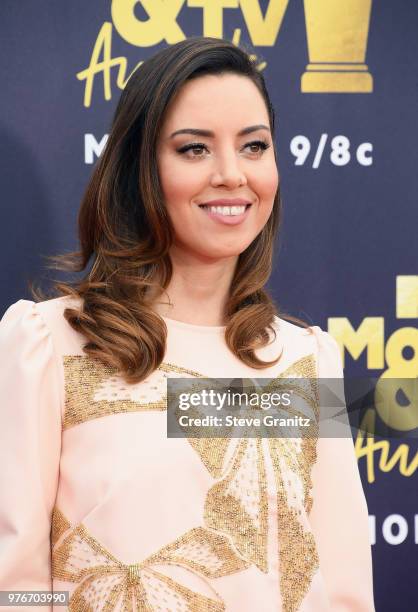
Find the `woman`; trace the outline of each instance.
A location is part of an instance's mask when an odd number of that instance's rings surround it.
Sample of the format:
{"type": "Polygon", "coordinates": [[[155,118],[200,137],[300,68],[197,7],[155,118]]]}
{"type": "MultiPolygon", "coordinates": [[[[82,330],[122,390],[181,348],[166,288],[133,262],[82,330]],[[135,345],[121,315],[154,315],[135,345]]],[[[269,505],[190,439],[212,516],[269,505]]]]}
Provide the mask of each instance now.
{"type": "MultiPolygon", "coordinates": [[[[0,589],[69,590],[69,610],[117,610],[338,611],[374,611],[367,509],[351,438],[285,438],[168,438],[166,430],[167,378],[192,377],[343,378],[342,363],[337,344],[328,333],[280,313],[264,287],[270,275],[274,242],[280,218],[279,182],[274,139],[274,112],[261,74],[245,51],[224,40],[196,37],[164,49],[143,63],[130,78],[118,104],[108,142],[89,183],[79,214],[80,252],[64,258],[64,269],[87,271],[79,282],[57,284],[58,296],[45,300],[35,291],[35,301],[20,300],[8,308],[0,324],[0,349],[5,364],[0,374],[2,445],[8,468],[2,470],[0,589]]],[[[318,418],[320,398],[314,384],[305,402],[318,418]]]]}

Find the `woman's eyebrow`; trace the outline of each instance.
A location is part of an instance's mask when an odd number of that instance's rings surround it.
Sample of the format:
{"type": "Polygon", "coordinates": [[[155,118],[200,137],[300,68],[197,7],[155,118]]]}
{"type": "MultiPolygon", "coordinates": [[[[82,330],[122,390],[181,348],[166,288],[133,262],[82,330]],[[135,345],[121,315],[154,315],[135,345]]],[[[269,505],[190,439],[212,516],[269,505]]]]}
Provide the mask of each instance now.
{"type": "MultiPolygon", "coordinates": [[[[215,135],[213,131],[207,130],[191,128],[186,128],[175,131],[171,134],[170,139],[179,134],[183,134],[185,133],[199,136],[214,137],[215,135]]],[[[258,124],[260,125],[255,125],[247,127],[243,129],[238,132],[238,136],[242,136],[261,129],[266,130],[270,133],[270,129],[264,124],[258,124]]]]}

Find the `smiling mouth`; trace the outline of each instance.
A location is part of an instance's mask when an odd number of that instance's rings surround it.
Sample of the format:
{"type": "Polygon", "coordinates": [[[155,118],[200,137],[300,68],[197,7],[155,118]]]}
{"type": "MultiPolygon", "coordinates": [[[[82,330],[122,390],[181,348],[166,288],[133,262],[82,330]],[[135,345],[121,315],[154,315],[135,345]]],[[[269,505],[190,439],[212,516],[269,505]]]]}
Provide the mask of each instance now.
{"type": "Polygon", "coordinates": [[[203,209],[221,216],[237,216],[241,215],[246,212],[246,211],[252,204],[247,204],[245,205],[234,205],[230,206],[222,205],[199,205],[199,208],[203,209]]]}

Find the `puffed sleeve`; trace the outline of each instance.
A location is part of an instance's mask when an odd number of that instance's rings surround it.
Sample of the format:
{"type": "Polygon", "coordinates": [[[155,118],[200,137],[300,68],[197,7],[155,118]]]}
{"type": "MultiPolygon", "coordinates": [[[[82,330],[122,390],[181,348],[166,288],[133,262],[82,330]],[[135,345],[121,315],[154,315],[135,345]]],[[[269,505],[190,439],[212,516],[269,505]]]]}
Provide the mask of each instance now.
{"type": "MultiPolygon", "coordinates": [[[[51,517],[57,490],[61,444],[62,387],[52,337],[36,303],[28,300],[19,300],[8,308],[0,322],[0,426],[2,462],[0,468],[0,590],[52,590],[50,541],[51,517]]],[[[9,610],[27,609],[22,605],[9,610]]],[[[28,610],[38,609],[38,606],[27,606],[28,610]]],[[[53,607],[42,606],[43,611],[53,607]]]]}
{"type": "MultiPolygon", "coordinates": [[[[339,396],[341,403],[337,412],[344,414],[335,420],[335,430],[320,425],[320,433],[317,445],[317,459],[312,469],[312,491],[313,503],[309,518],[317,545],[321,570],[328,593],[332,612],[375,612],[373,588],[372,557],[368,521],[368,508],[362,485],[349,424],[345,400],[343,379],[344,375],[341,354],[337,343],[333,337],[318,326],[312,328],[317,340],[318,354],[318,374],[320,387],[330,379],[340,379],[339,396]],[[347,424],[345,437],[340,433],[344,428],[344,423],[347,424]],[[330,437],[332,431],[339,432],[330,437]]],[[[328,404],[322,403],[320,393],[320,406],[328,404]]],[[[337,388],[332,386],[333,392],[337,388]]]]}

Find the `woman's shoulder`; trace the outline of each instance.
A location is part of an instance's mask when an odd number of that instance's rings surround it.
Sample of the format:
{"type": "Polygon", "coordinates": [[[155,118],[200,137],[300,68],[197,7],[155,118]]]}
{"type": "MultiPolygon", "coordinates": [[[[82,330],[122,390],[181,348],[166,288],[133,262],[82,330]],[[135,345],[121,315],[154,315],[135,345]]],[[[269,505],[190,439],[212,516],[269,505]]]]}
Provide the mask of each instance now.
{"type": "Polygon", "coordinates": [[[321,329],[317,326],[311,327],[304,327],[275,314],[273,326],[278,336],[280,336],[284,344],[300,345],[303,348],[311,348],[316,344],[315,336],[318,335],[317,329],[321,329]]]}
{"type": "Polygon", "coordinates": [[[294,323],[279,316],[275,316],[274,326],[277,332],[277,336],[281,337],[284,346],[295,355],[302,355],[313,354],[318,365],[318,372],[319,376],[330,377],[341,377],[343,368],[341,350],[339,345],[333,336],[318,325],[312,325],[305,328],[294,323]]]}
{"type": "Polygon", "coordinates": [[[83,302],[82,298],[65,295],[63,296],[57,297],[46,300],[45,301],[35,302],[36,306],[43,315],[48,318],[52,318],[56,317],[61,318],[66,308],[80,309],[83,302]]]}
{"type": "Polygon", "coordinates": [[[80,308],[83,299],[65,295],[37,302],[22,298],[9,305],[0,320],[8,320],[9,318],[21,315],[28,311],[33,310],[38,312],[47,318],[57,316],[63,313],[66,308],[69,307],[80,308]]]}
{"type": "Polygon", "coordinates": [[[287,336],[293,340],[302,342],[306,342],[320,345],[325,344],[334,347],[338,346],[336,341],[330,333],[324,330],[319,325],[313,325],[304,327],[279,316],[275,315],[274,320],[274,326],[283,336],[287,336]]]}
{"type": "Polygon", "coordinates": [[[4,313],[0,321],[0,333],[3,337],[11,335],[21,339],[21,342],[30,342],[41,336],[51,335],[57,353],[76,352],[82,351],[82,345],[85,340],[82,335],[75,331],[69,324],[64,315],[65,308],[73,308],[77,310],[81,307],[82,300],[71,296],[62,296],[38,302],[26,299],[20,299],[9,306],[4,313]]]}

